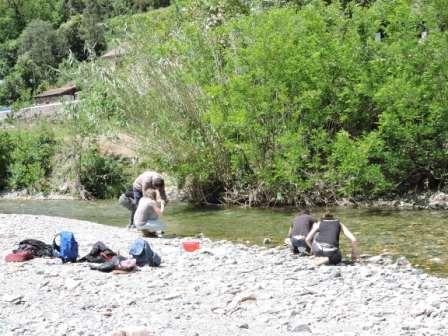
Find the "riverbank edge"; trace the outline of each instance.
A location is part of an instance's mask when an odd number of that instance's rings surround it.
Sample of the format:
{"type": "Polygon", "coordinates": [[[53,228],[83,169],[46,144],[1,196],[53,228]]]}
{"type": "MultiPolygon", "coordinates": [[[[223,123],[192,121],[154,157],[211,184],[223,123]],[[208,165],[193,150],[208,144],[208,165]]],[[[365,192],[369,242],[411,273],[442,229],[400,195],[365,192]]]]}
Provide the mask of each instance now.
{"type": "MultiPolygon", "coordinates": [[[[346,198],[341,198],[332,203],[324,205],[327,207],[349,208],[386,209],[409,210],[448,210],[448,194],[439,191],[430,193],[412,194],[406,197],[391,199],[380,198],[375,200],[357,200],[346,198]]],[[[52,192],[50,193],[30,193],[26,189],[18,191],[12,191],[0,192],[0,200],[82,200],[81,198],[72,195],[52,192]]],[[[176,189],[167,191],[169,200],[180,202],[188,202],[188,199],[183,192],[176,189]]],[[[319,206],[323,205],[309,205],[309,207],[319,206]]]]}

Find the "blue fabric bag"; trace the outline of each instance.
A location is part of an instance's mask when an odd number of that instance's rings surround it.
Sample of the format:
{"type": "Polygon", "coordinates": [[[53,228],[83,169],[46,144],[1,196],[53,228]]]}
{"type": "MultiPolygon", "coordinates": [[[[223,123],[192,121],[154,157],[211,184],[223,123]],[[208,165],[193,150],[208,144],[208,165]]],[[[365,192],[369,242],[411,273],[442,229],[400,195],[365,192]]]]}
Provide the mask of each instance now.
{"type": "Polygon", "coordinates": [[[53,240],[53,245],[54,249],[58,252],[58,255],[61,259],[63,263],[68,262],[76,262],[78,255],[78,244],[75,238],[73,233],[69,231],[62,231],[55,236],[53,240]],[[57,237],[59,237],[59,245],[57,245],[56,240],[57,237]]]}
{"type": "Polygon", "coordinates": [[[161,263],[161,257],[156,253],[152,249],[149,243],[145,240],[141,238],[137,238],[131,246],[129,253],[131,255],[136,259],[136,265],[141,266],[147,265],[155,267],[159,266],[161,263]]]}

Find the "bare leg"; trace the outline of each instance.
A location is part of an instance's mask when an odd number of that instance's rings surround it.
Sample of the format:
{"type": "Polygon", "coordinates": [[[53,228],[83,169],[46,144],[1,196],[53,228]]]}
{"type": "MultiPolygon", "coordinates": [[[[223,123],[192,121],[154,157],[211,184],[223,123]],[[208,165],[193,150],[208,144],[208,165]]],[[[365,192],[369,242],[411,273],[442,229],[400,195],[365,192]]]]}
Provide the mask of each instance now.
{"type": "Polygon", "coordinates": [[[131,215],[129,222],[128,228],[135,228],[134,219],[134,215],[136,211],[138,204],[140,200],[143,195],[142,195],[141,191],[137,190],[138,189],[133,189],[133,204],[132,208],[131,215]]]}
{"type": "Polygon", "coordinates": [[[323,257],[325,256],[319,257],[320,256],[313,258],[313,262],[315,266],[328,265],[329,263],[329,258],[327,257],[323,257]]]}
{"type": "Polygon", "coordinates": [[[130,212],[131,213],[128,226],[128,229],[135,228],[134,221],[134,216],[136,209],[136,207],[135,204],[130,212]]]}

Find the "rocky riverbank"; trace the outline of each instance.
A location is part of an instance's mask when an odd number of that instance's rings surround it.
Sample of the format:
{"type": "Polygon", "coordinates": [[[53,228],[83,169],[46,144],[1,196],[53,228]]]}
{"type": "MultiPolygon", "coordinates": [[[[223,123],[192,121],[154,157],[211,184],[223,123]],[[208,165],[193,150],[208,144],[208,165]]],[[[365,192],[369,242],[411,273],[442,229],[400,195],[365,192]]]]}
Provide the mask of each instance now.
{"type": "Polygon", "coordinates": [[[139,236],[137,232],[84,221],[42,216],[20,215],[0,215],[0,246],[2,253],[0,264],[0,335],[111,335],[115,331],[139,328],[150,331],[150,335],[377,335],[448,335],[448,280],[423,274],[401,261],[386,266],[384,258],[376,257],[352,266],[315,267],[309,258],[296,258],[285,248],[266,249],[262,247],[237,245],[224,241],[212,241],[202,237],[200,250],[190,253],[181,250],[182,239],[148,239],[162,257],[162,266],[158,268],[144,267],[134,273],[117,275],[90,270],[87,264],[63,264],[57,259],[35,259],[22,263],[4,263],[4,256],[12,250],[17,242],[25,238],[34,238],[50,242],[54,234],[64,229],[73,231],[80,244],[80,254],[84,255],[96,241],[101,240],[114,250],[126,254],[132,241],[139,236]]]}
{"type": "MultiPolygon", "coordinates": [[[[344,198],[336,200],[334,204],[328,204],[346,208],[379,208],[383,209],[420,210],[426,209],[439,210],[448,210],[448,194],[441,192],[436,193],[414,194],[404,197],[396,199],[380,199],[368,201],[362,201],[344,198]]],[[[80,198],[66,193],[30,193],[25,189],[25,190],[0,193],[0,199],[17,200],[75,200],[80,198]]],[[[169,201],[188,201],[188,196],[184,190],[179,189],[172,183],[165,188],[169,201]]]]}
{"type": "Polygon", "coordinates": [[[421,210],[425,209],[440,210],[448,210],[448,194],[438,191],[440,192],[413,194],[409,194],[409,195],[394,199],[379,199],[368,201],[358,201],[344,198],[336,201],[336,205],[343,207],[358,207],[371,208],[394,209],[399,209],[408,210],[412,209],[421,210]]]}
{"type": "MultiPolygon", "coordinates": [[[[68,191],[73,190],[73,187],[69,187],[68,184],[64,184],[63,186],[59,187],[59,192],[51,192],[47,193],[41,192],[34,193],[24,189],[16,191],[10,191],[0,192],[0,199],[13,200],[78,200],[83,198],[78,195],[77,197],[75,192],[71,193],[68,191]]],[[[183,190],[179,190],[175,184],[170,180],[170,182],[166,187],[166,192],[167,196],[170,201],[187,201],[187,197],[183,190]]]]}

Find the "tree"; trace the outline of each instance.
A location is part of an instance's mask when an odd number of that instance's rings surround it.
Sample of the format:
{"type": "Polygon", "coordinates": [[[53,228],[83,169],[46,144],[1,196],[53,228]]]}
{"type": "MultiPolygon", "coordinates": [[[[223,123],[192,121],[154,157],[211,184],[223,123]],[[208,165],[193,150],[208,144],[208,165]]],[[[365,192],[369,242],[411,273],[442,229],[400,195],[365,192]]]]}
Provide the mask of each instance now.
{"type": "Polygon", "coordinates": [[[26,64],[31,70],[31,76],[26,79],[28,85],[35,90],[43,80],[50,81],[54,79],[56,74],[55,70],[60,61],[67,53],[66,49],[50,22],[39,20],[34,20],[28,25],[22,33],[19,38],[18,59],[17,64],[26,64]]]}
{"type": "Polygon", "coordinates": [[[76,58],[76,59],[81,61],[87,59],[88,55],[87,51],[85,47],[85,41],[82,35],[81,29],[82,23],[82,16],[78,14],[78,15],[73,16],[66,22],[61,25],[58,30],[58,35],[62,42],[66,47],[76,58]]]}
{"type": "Polygon", "coordinates": [[[106,49],[105,31],[105,27],[102,21],[105,16],[106,18],[107,11],[104,4],[100,1],[94,0],[86,0],[85,5],[82,16],[82,23],[80,29],[81,35],[85,42],[84,47],[87,53],[93,56],[99,55],[103,51],[106,49]]]}

